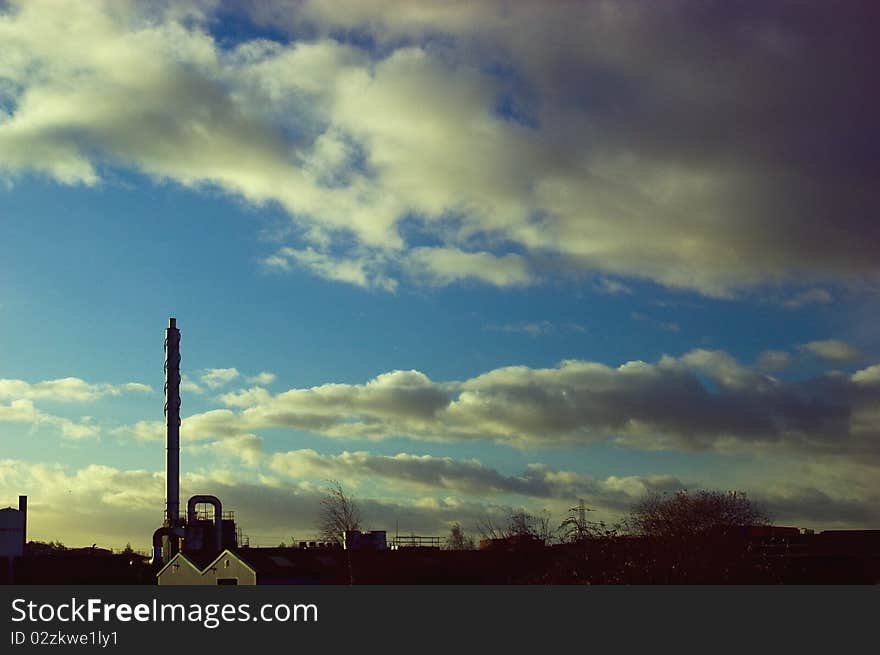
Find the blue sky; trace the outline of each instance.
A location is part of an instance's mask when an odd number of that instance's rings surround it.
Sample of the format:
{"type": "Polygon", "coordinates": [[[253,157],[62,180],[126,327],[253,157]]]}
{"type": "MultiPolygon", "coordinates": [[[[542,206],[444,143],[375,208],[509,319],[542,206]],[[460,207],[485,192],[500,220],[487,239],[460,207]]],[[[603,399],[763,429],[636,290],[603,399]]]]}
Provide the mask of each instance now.
{"type": "Polygon", "coordinates": [[[260,545],[312,536],[322,484],[337,478],[362,502],[369,527],[436,534],[520,507],[561,520],[580,497],[609,521],[646,493],[698,487],[744,490],[765,504],[778,523],[819,528],[876,526],[880,385],[877,199],[872,186],[877,139],[870,79],[871,45],[857,15],[807,3],[794,14],[679,2],[662,9],[618,2],[568,5],[392,3],[12,3],[0,17],[0,339],[0,505],[29,494],[32,538],[144,547],[163,515],[162,342],[169,315],[182,329],[184,493],[216,493],[260,545]],[[847,40],[820,29],[833,19],[847,40]]]}

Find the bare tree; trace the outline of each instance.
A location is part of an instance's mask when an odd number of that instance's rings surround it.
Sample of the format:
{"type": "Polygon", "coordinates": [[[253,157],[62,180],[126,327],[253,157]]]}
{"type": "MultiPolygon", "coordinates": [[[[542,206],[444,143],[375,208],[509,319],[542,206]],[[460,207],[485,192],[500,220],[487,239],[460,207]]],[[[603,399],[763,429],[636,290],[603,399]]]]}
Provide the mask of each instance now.
{"type": "Polygon", "coordinates": [[[328,482],[326,495],[321,499],[319,516],[317,525],[320,541],[342,545],[345,531],[360,529],[361,521],[360,510],[351,496],[347,495],[342,486],[336,479],[328,482]]]}
{"type": "Polygon", "coordinates": [[[460,524],[456,522],[450,526],[450,533],[447,538],[445,546],[447,550],[475,550],[475,545],[474,540],[471,536],[466,536],[460,524]]]}
{"type": "Polygon", "coordinates": [[[552,527],[552,518],[550,512],[545,508],[537,518],[538,536],[547,544],[551,543],[557,540],[558,529],[552,527]]]}
{"type": "Polygon", "coordinates": [[[507,536],[502,526],[495,521],[491,516],[487,515],[482,518],[477,520],[474,528],[482,540],[503,538],[507,536]]]}
{"type": "Polygon", "coordinates": [[[577,506],[569,509],[568,515],[559,526],[558,531],[563,541],[568,542],[577,542],[594,536],[590,524],[586,519],[586,512],[594,510],[585,506],[582,498],[577,506]]]}
{"type": "Polygon", "coordinates": [[[621,523],[613,523],[609,524],[604,521],[580,521],[579,518],[569,515],[560,525],[557,529],[561,542],[572,543],[592,539],[607,538],[614,537],[624,530],[621,523]]]}
{"type": "Polygon", "coordinates": [[[508,522],[507,535],[514,536],[531,535],[535,536],[536,531],[535,528],[534,517],[523,508],[521,508],[511,513],[508,522]]]}
{"type": "Polygon", "coordinates": [[[645,536],[663,536],[676,537],[701,535],[718,526],[739,526],[769,524],[769,517],[759,505],[746,497],[745,493],[734,491],[728,492],[703,490],[693,493],[683,490],[672,495],[655,493],[648,496],[634,505],[625,523],[629,532],[645,536]]]}

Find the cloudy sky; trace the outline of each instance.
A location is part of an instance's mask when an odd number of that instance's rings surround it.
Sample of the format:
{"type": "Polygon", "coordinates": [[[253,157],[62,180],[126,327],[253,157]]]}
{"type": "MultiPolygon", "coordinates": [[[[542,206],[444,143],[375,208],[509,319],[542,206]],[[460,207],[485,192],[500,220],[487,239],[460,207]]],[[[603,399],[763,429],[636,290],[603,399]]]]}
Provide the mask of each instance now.
{"type": "Polygon", "coordinates": [[[521,506],[559,521],[583,497],[597,519],[613,520],[645,493],[686,488],[738,489],[763,502],[778,523],[818,529],[880,525],[880,210],[876,4],[852,2],[407,2],[2,0],[0,15],[0,507],[29,495],[31,538],[146,549],[163,512],[163,338],[169,315],[182,330],[182,494],[216,493],[257,546],[311,537],[322,485],[336,478],[361,501],[368,528],[431,535],[521,506]]]}

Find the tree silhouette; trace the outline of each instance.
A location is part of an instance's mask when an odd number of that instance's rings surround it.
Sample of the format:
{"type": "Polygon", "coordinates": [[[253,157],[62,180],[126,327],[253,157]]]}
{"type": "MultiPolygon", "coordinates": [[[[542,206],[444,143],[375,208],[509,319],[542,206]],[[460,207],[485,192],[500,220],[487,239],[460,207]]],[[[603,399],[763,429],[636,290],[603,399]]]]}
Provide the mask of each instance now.
{"type": "Polygon", "coordinates": [[[319,533],[319,539],[324,542],[342,545],[345,532],[349,530],[360,530],[361,520],[360,511],[357,505],[351,497],[347,495],[342,486],[337,480],[329,480],[327,488],[327,493],[321,500],[317,526],[319,533]]]}
{"type": "Polygon", "coordinates": [[[450,533],[446,541],[445,548],[448,550],[472,550],[476,547],[473,538],[469,536],[466,536],[460,524],[456,522],[450,526],[450,533]]]}
{"type": "Polygon", "coordinates": [[[584,501],[580,500],[579,505],[570,508],[567,516],[556,530],[562,542],[572,543],[590,539],[617,536],[622,526],[618,523],[608,524],[604,521],[590,521],[586,520],[587,512],[594,511],[584,505],[584,501]]]}
{"type": "Polygon", "coordinates": [[[486,517],[477,522],[477,529],[482,539],[503,539],[520,536],[528,536],[548,542],[554,538],[554,531],[551,527],[551,521],[549,513],[545,510],[539,515],[532,515],[524,507],[511,511],[508,517],[506,526],[502,526],[494,521],[491,517],[486,517]]]}
{"type": "Polygon", "coordinates": [[[704,535],[717,526],[740,526],[769,524],[769,517],[759,505],[746,497],[745,493],[734,491],[728,492],[703,490],[693,493],[683,490],[672,495],[656,493],[649,495],[634,505],[625,523],[628,531],[641,536],[682,537],[704,535]]]}

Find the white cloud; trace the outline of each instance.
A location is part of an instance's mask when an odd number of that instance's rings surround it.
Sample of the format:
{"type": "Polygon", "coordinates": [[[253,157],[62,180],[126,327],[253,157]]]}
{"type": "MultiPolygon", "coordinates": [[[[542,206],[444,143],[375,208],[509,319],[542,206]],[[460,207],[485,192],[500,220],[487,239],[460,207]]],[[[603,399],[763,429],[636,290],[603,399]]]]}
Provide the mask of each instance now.
{"type": "Polygon", "coordinates": [[[759,369],[772,373],[783,370],[791,365],[791,355],[785,351],[771,350],[767,350],[760,353],[757,360],[756,365],[759,369]]]}
{"type": "Polygon", "coordinates": [[[39,414],[31,401],[22,399],[13,401],[7,406],[0,405],[0,420],[12,422],[20,422],[37,423],[39,414]]]}
{"type": "Polygon", "coordinates": [[[533,284],[537,281],[530,271],[525,258],[516,254],[495,255],[488,252],[467,252],[453,248],[434,248],[420,247],[412,250],[407,260],[407,265],[411,273],[416,276],[424,276],[428,283],[443,286],[462,280],[475,280],[489,283],[499,287],[522,286],[533,284]]]}
{"type": "Polygon", "coordinates": [[[88,417],[83,417],[78,421],[44,412],[37,409],[31,400],[25,399],[12,400],[9,405],[0,405],[0,422],[8,422],[26,424],[36,427],[47,425],[58,429],[63,437],[74,440],[96,437],[100,432],[100,428],[88,417]]]}
{"type": "Polygon", "coordinates": [[[219,397],[220,402],[229,407],[248,407],[271,401],[272,395],[264,387],[255,387],[248,389],[242,389],[224,394],[219,397]]]}
{"type": "Polygon", "coordinates": [[[833,296],[826,289],[820,288],[812,288],[794,296],[783,303],[783,306],[789,309],[797,309],[805,306],[819,304],[830,304],[833,300],[833,296]]]}
{"type": "Polygon", "coordinates": [[[200,394],[204,393],[204,389],[194,381],[185,374],[183,374],[181,379],[180,386],[180,390],[184,392],[191,393],[200,394]]]}
{"type": "Polygon", "coordinates": [[[49,426],[57,429],[64,438],[74,440],[96,437],[100,432],[100,428],[90,417],[84,416],[76,420],[46,412],[36,407],[34,401],[42,401],[66,403],[88,403],[97,401],[103,398],[119,396],[125,393],[152,393],[152,388],[146,384],[132,382],[119,385],[106,384],[91,384],[75,376],[32,383],[18,379],[0,379],[0,401],[9,400],[9,405],[4,405],[0,402],[0,421],[28,424],[34,427],[49,426]]]}
{"type": "Polygon", "coordinates": [[[246,378],[246,381],[249,383],[258,385],[262,386],[266,386],[272,384],[276,379],[276,375],[273,373],[264,371],[254,376],[246,378]]]}
{"type": "Polygon", "coordinates": [[[357,255],[353,256],[335,256],[309,248],[299,250],[291,247],[285,247],[264,260],[265,265],[271,268],[289,271],[292,266],[299,266],[324,279],[343,282],[366,288],[377,288],[394,293],[398,281],[381,273],[381,264],[368,256],[357,255]]]}
{"type": "Polygon", "coordinates": [[[211,389],[216,389],[233,381],[239,377],[239,373],[236,368],[215,368],[205,370],[202,374],[200,380],[211,389]]]}
{"type": "MultiPolygon", "coordinates": [[[[699,12],[620,3],[572,3],[548,9],[535,3],[346,3],[253,4],[250,10],[297,35],[304,24],[313,31],[307,40],[280,43],[256,39],[226,49],[210,33],[212,5],[193,11],[128,3],[31,0],[11,3],[1,16],[0,169],[11,180],[33,170],[67,184],[99,185],[107,168],[122,167],[189,187],[217,188],[258,205],[277,203],[288,212],[300,238],[265,259],[269,267],[300,270],[348,284],[393,291],[399,273],[432,286],[469,280],[503,287],[527,285],[560,273],[602,272],[722,296],[769,282],[833,279],[851,281],[876,278],[879,243],[863,217],[875,215],[874,173],[858,162],[872,161],[860,136],[870,131],[873,101],[861,92],[873,82],[873,58],[855,20],[834,18],[843,39],[825,31],[831,10],[823,3],[807,4],[802,21],[784,23],[770,11],[733,11],[733,18],[699,12]],[[350,30],[362,30],[379,44],[383,55],[332,38],[350,30]],[[428,247],[407,233],[412,225],[439,245],[428,247]],[[835,88],[835,112],[822,112],[823,97],[835,88]]],[[[818,286],[790,302],[825,302],[818,286]]]]}
{"type": "Polygon", "coordinates": [[[132,437],[139,441],[158,441],[164,439],[166,427],[163,421],[139,421],[132,425],[115,429],[116,434],[132,437]]]}
{"type": "Polygon", "coordinates": [[[862,384],[868,385],[880,383],[880,364],[876,364],[856,372],[851,377],[852,381],[862,384]]]}
{"type": "MultiPolygon", "coordinates": [[[[159,471],[125,470],[102,465],[91,465],[79,469],[59,464],[40,464],[8,459],[0,461],[0,497],[12,498],[25,491],[29,497],[28,534],[31,539],[43,541],[61,541],[69,546],[84,546],[92,544],[120,549],[127,543],[145,552],[150,549],[150,536],[159,525],[164,504],[164,473],[159,471]]],[[[239,472],[212,470],[186,473],[181,477],[181,499],[197,493],[211,493],[220,497],[224,507],[236,511],[237,518],[251,536],[253,545],[275,545],[282,539],[289,542],[291,533],[307,539],[312,535],[323,491],[312,485],[294,485],[262,476],[256,482],[239,472]]],[[[475,518],[493,510],[482,503],[453,502],[416,496],[408,499],[387,499],[357,498],[369,528],[390,530],[392,521],[396,519],[402,528],[426,534],[441,534],[450,521],[457,520],[470,524],[475,518]]]]}
{"type": "MultiPolygon", "coordinates": [[[[391,371],[362,384],[327,384],[273,394],[260,387],[225,393],[218,399],[230,409],[216,409],[184,418],[182,432],[184,440],[224,439],[254,433],[267,428],[290,428],[337,438],[374,440],[395,437],[437,441],[490,440],[524,449],[551,446],[584,446],[600,441],[610,441],[626,447],[650,450],[662,449],[797,453],[878,460],[876,382],[872,367],[848,377],[834,372],[807,380],[783,381],[742,363],[723,351],[696,349],[677,358],[665,356],[653,364],[635,360],[614,368],[597,362],[566,360],[554,368],[504,367],[463,381],[438,383],[417,371],[391,371]]],[[[140,424],[129,430],[137,436],[149,431],[140,424]]],[[[161,425],[157,424],[149,434],[161,439],[161,425]]]]}
{"type": "Polygon", "coordinates": [[[222,409],[215,409],[182,418],[180,434],[183,442],[208,439],[212,437],[229,437],[242,436],[237,428],[234,415],[230,410],[222,409]]]}
{"type": "Polygon", "coordinates": [[[225,438],[210,442],[187,446],[187,452],[201,455],[205,453],[210,453],[223,458],[231,458],[236,461],[240,461],[250,467],[257,467],[263,459],[263,440],[256,435],[250,434],[236,436],[225,438]]]}
{"type": "Polygon", "coordinates": [[[152,393],[153,391],[152,387],[148,385],[141,383],[127,383],[121,386],[126,391],[131,391],[143,393],[152,393]]]}
{"type": "MultiPolygon", "coordinates": [[[[231,439],[248,436],[240,430],[242,423],[229,409],[213,409],[182,418],[180,432],[181,443],[186,445],[213,440],[231,439]]],[[[142,420],[128,426],[123,426],[114,430],[115,434],[125,437],[131,437],[139,441],[161,441],[165,439],[166,431],[165,421],[142,420]]]]}
{"type": "MultiPolygon", "coordinates": [[[[451,521],[458,521],[470,532],[477,520],[488,515],[503,520],[508,509],[506,498],[521,498],[528,508],[551,507],[553,520],[561,520],[567,509],[583,496],[590,507],[611,518],[626,512],[631,503],[649,491],[675,491],[683,482],[672,476],[611,475],[602,480],[533,463],[518,475],[507,475],[477,462],[403,453],[389,457],[362,452],[325,455],[307,449],[272,455],[270,468],[238,470],[215,466],[186,472],[181,476],[181,500],[199,492],[217,495],[257,545],[274,545],[295,535],[303,539],[312,535],[323,489],[303,476],[321,481],[328,475],[351,475],[344,483],[349,491],[368,481],[375,493],[354,492],[368,528],[391,530],[397,521],[402,531],[442,535],[451,521]]],[[[28,538],[44,541],[61,541],[70,546],[98,545],[120,549],[127,543],[147,552],[151,534],[159,525],[164,504],[164,472],[160,470],[124,469],[98,464],[81,467],[0,458],[0,498],[14,498],[22,492],[29,496],[28,538]]],[[[750,496],[765,504],[778,522],[809,527],[863,527],[877,524],[878,497],[873,486],[861,493],[796,482],[782,485],[772,481],[748,489],[750,496]]]]}
{"type": "Polygon", "coordinates": [[[594,284],[594,288],[601,293],[615,295],[632,295],[633,292],[631,288],[617,280],[604,277],[600,277],[594,284]]]}
{"type": "Polygon", "coordinates": [[[843,362],[857,360],[861,358],[862,354],[859,349],[841,340],[828,339],[809,342],[800,346],[801,350],[826,360],[843,362]]]}
{"type": "Polygon", "coordinates": [[[102,384],[91,384],[79,378],[73,377],[68,377],[32,383],[18,379],[0,379],[0,399],[16,399],[45,400],[65,402],[91,402],[106,396],[118,396],[125,392],[146,393],[152,393],[152,388],[148,385],[131,382],[120,385],[102,384]]]}
{"type": "Polygon", "coordinates": [[[537,463],[529,465],[526,470],[517,475],[505,475],[474,460],[457,460],[452,458],[400,453],[392,456],[371,454],[367,452],[344,452],[337,455],[324,455],[310,449],[271,454],[268,460],[269,467],[276,472],[295,479],[313,478],[318,479],[370,480],[373,484],[400,485],[468,496],[515,495],[534,498],[554,498],[570,502],[580,497],[589,496],[592,503],[605,509],[626,510],[632,502],[651,491],[665,491],[681,489],[687,485],[671,476],[620,477],[612,476],[602,481],[571,471],[559,471],[537,463]]]}
{"type": "Polygon", "coordinates": [[[773,380],[759,373],[740,363],[728,353],[718,350],[696,349],[682,356],[681,361],[691,368],[707,375],[716,383],[727,389],[741,390],[749,388],[759,388],[774,384],[773,380]]]}

